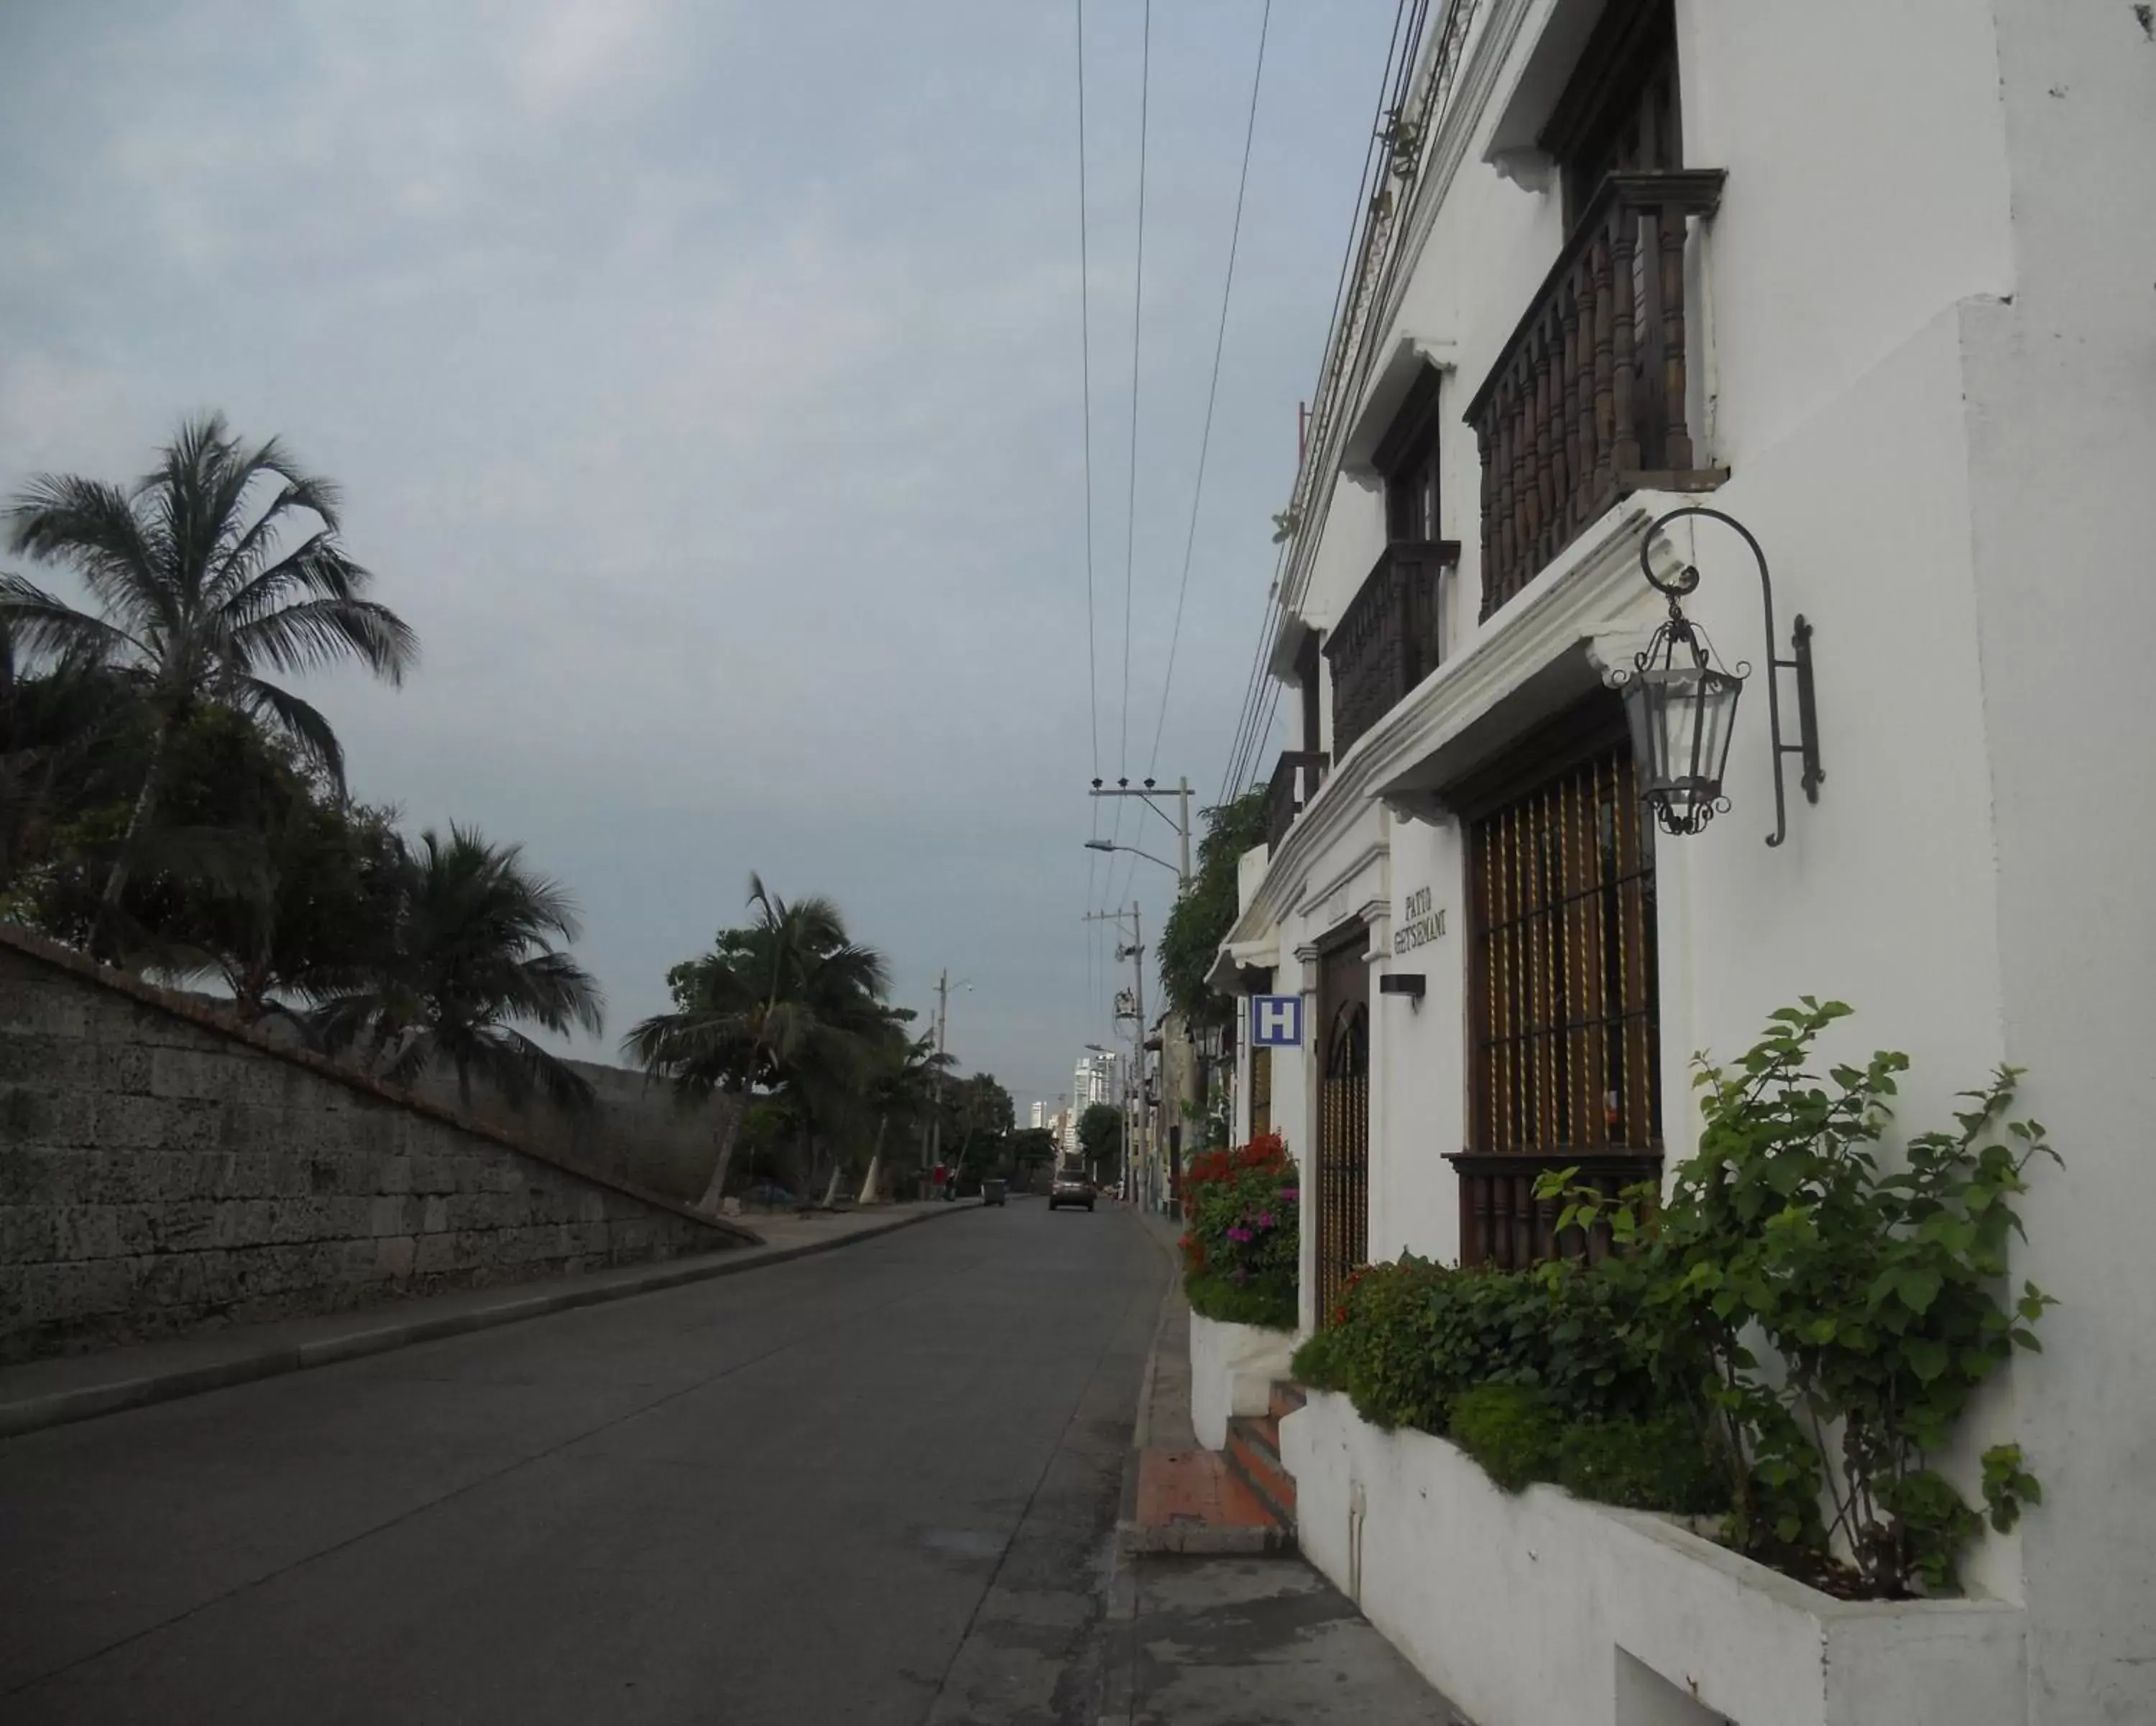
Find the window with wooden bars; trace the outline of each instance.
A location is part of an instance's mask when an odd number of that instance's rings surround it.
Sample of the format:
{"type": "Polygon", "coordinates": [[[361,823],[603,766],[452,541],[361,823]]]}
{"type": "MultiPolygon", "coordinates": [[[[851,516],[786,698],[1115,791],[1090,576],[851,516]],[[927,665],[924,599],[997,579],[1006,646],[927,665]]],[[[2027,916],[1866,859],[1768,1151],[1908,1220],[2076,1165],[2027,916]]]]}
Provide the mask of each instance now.
{"type": "Polygon", "coordinates": [[[1470,837],[1471,898],[1478,1012],[1474,1037],[1476,1073],[1472,1150],[1483,1154],[1610,1148],[1651,1150],[1661,1143],[1654,882],[1628,743],[1619,740],[1474,822],[1470,837]]]}
{"type": "Polygon", "coordinates": [[[1254,1046],[1250,1051],[1250,1134],[1253,1139],[1272,1132],[1271,1069],[1272,1048],[1269,1046],[1254,1046]]]}
{"type": "Polygon", "coordinates": [[[1611,704],[1573,717],[1526,752],[1540,765],[1468,821],[1471,1115],[1467,1152],[1452,1160],[1460,1175],[1464,1258],[1521,1265],[1553,1252],[1554,1211],[1532,1198],[1533,1178],[1546,1170],[1578,1166],[1584,1181],[1609,1192],[1656,1175],[1661,1137],[1655,888],[1650,832],[1641,816],[1630,747],[1611,704]]]}
{"type": "Polygon", "coordinates": [[[1609,172],[1674,170],[1684,165],[1674,0],[1610,0],[1538,141],[1543,149],[1560,166],[1568,229],[1576,225],[1609,172]]]}
{"type": "Polygon", "coordinates": [[[1373,453],[1373,464],[1384,478],[1387,536],[1389,544],[1425,544],[1442,540],[1440,419],[1441,377],[1435,367],[1425,366],[1411,387],[1393,423],[1373,453]]]}

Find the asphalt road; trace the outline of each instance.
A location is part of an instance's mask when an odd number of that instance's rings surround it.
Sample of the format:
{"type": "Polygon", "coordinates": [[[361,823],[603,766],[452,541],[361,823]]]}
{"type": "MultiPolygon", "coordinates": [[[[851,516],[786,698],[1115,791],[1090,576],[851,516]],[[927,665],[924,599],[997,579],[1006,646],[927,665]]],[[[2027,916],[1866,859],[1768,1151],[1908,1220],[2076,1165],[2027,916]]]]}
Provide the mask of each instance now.
{"type": "Polygon", "coordinates": [[[35,1723],[578,1723],[1090,1722],[1098,1682],[1099,1570],[1168,1258],[1137,1220],[1114,1210],[1055,1212],[1022,1200],[768,1269],[0,1442],[0,1719],[35,1723]]]}

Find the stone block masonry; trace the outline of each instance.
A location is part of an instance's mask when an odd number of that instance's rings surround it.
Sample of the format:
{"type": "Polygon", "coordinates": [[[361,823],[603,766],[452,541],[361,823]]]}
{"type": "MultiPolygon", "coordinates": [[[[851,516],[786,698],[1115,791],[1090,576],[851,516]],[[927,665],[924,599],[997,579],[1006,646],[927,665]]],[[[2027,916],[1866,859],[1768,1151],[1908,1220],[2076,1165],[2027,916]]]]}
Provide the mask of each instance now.
{"type": "Polygon", "coordinates": [[[167,994],[18,931],[0,930],[0,1361],[94,1349],[223,1324],[317,1314],[423,1294],[661,1260],[754,1241],[753,1234],[434,1104],[385,1088],[352,1070],[239,1027],[198,1002],[167,994]]]}

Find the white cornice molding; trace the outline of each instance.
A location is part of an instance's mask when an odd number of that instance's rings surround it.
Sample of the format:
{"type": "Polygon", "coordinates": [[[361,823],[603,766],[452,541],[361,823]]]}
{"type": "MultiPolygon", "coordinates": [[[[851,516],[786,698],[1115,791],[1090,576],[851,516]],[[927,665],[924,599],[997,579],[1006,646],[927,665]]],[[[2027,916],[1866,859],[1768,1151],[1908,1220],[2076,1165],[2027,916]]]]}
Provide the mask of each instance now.
{"type": "Polygon", "coordinates": [[[1440,667],[1378,722],[1337,764],[1270,858],[1266,873],[1229,935],[1230,945],[1260,939],[1286,915],[1336,893],[1385,848],[1383,841],[1358,849],[1353,865],[1336,873],[1323,893],[1309,891],[1309,873],[1379,798],[1414,803],[1415,771],[1436,751],[1569,654],[1582,653],[1599,673],[1650,628],[1661,602],[1638,570],[1638,548],[1650,520],[1683,499],[1668,493],[1640,493],[1614,507],[1500,612],[1468,653],[1440,667]]]}

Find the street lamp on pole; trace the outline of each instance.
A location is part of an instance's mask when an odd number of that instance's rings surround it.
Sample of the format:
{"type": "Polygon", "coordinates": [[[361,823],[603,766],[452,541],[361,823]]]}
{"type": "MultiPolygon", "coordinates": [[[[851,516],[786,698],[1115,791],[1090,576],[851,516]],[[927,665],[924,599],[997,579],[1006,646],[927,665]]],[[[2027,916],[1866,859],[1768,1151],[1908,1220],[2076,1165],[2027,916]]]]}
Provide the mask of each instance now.
{"type": "MultiPolygon", "coordinates": [[[[1186,776],[1172,790],[1159,786],[1153,779],[1145,779],[1139,786],[1132,787],[1127,779],[1119,779],[1112,788],[1096,777],[1092,782],[1091,795],[1095,797],[1137,797],[1174,828],[1178,837],[1181,867],[1176,871],[1186,887],[1189,879],[1192,830],[1190,814],[1191,789],[1186,776]],[[1153,799],[1171,795],[1178,800],[1177,813],[1172,817],[1153,799]]],[[[1093,843],[1089,848],[1112,849],[1123,848],[1093,843]]]]}
{"type": "Polygon", "coordinates": [[[1189,884],[1186,865],[1183,868],[1137,848],[1105,840],[1094,839],[1085,842],[1085,848],[1104,853],[1127,853],[1178,873],[1181,889],[1187,891],[1189,884]]]}

